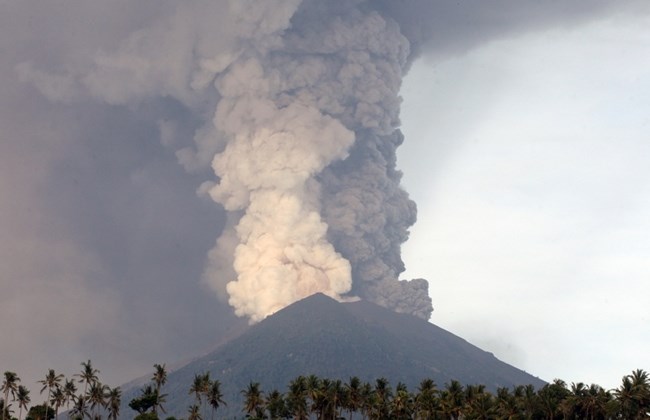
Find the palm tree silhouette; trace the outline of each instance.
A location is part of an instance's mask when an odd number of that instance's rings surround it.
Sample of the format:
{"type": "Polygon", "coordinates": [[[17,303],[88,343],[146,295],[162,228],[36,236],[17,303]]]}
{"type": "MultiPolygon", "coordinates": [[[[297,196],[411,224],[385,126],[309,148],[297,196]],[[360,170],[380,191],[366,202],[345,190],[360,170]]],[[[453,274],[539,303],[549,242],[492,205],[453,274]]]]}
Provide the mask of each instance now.
{"type": "Polygon", "coordinates": [[[306,380],[304,376],[299,376],[289,383],[289,391],[287,397],[287,406],[289,414],[296,420],[305,420],[309,418],[307,403],[307,391],[306,380]]]}
{"type": "Polygon", "coordinates": [[[344,407],[348,412],[349,419],[353,418],[352,417],[352,413],[358,411],[361,407],[362,402],[361,395],[361,382],[359,378],[355,376],[349,378],[349,382],[344,385],[345,394],[344,407]]]}
{"type": "Polygon", "coordinates": [[[66,407],[69,411],[69,408],[70,402],[74,402],[76,396],[77,388],[75,384],[74,379],[71,379],[67,380],[66,378],[63,388],[63,392],[65,396],[66,407]]]}
{"type": "Polygon", "coordinates": [[[117,388],[108,389],[106,394],[107,402],[106,406],[109,414],[108,418],[113,420],[117,420],[120,411],[121,399],[121,390],[118,386],[117,388]]]}
{"type": "Polygon", "coordinates": [[[208,371],[203,374],[195,374],[193,382],[188,394],[194,394],[196,401],[201,409],[204,406],[202,396],[207,396],[209,392],[211,383],[210,376],[210,372],[208,371]]]}
{"type": "Polygon", "coordinates": [[[401,382],[396,385],[395,394],[391,402],[391,418],[398,420],[402,420],[411,419],[414,411],[413,398],[406,386],[401,382]]]}
{"type": "Polygon", "coordinates": [[[441,406],[443,413],[454,420],[458,420],[462,415],[464,404],[464,399],[463,386],[457,380],[453,380],[449,383],[445,384],[445,388],[441,394],[441,406]]]}
{"type": "Polygon", "coordinates": [[[107,388],[106,386],[96,381],[91,383],[90,388],[87,395],[91,410],[93,410],[93,417],[97,417],[98,413],[98,407],[105,407],[105,400],[107,388]]]}
{"type": "Polygon", "coordinates": [[[650,410],[650,380],[647,372],[639,369],[632,372],[632,374],[624,376],[621,385],[618,389],[614,390],[614,394],[618,401],[618,413],[624,418],[633,420],[647,418],[650,410]]]}
{"type": "Polygon", "coordinates": [[[415,397],[415,406],[416,416],[423,419],[432,418],[439,410],[438,391],[435,382],[431,379],[425,379],[420,382],[418,389],[418,392],[415,397]]]}
{"type": "Polygon", "coordinates": [[[16,394],[16,400],[18,401],[19,409],[19,420],[22,419],[22,412],[23,408],[26,409],[31,400],[29,396],[30,391],[23,385],[19,385],[16,394]]]}
{"type": "Polygon", "coordinates": [[[93,368],[92,366],[91,359],[86,362],[81,362],[82,368],[82,373],[73,375],[80,378],[80,382],[84,382],[84,394],[86,394],[88,385],[98,380],[98,376],[99,370],[93,368]]]}
{"type": "Polygon", "coordinates": [[[42,394],[44,390],[48,390],[47,398],[45,402],[45,417],[47,420],[48,406],[49,402],[52,388],[57,387],[60,383],[63,378],[62,374],[57,375],[54,369],[49,369],[44,379],[39,381],[43,386],[40,392],[42,394]]]}
{"type": "Polygon", "coordinates": [[[155,383],[157,391],[160,391],[161,387],[166,384],[167,378],[167,372],[164,364],[160,365],[161,364],[154,364],[154,368],[155,370],[151,380],[155,383]]]}
{"type": "Polygon", "coordinates": [[[388,418],[390,410],[389,404],[392,396],[392,392],[391,388],[387,379],[383,377],[375,380],[375,385],[373,394],[374,396],[374,410],[375,418],[382,418],[380,419],[388,418]]]}
{"type": "MultiPolygon", "coordinates": [[[[66,397],[64,392],[62,388],[57,385],[52,393],[51,392],[50,402],[55,409],[55,419],[57,418],[60,407],[64,405],[66,401],[66,397]]],[[[47,420],[47,413],[46,418],[47,420]]]]}
{"type": "Polygon", "coordinates": [[[10,418],[11,418],[11,414],[13,411],[14,410],[10,410],[8,406],[5,405],[5,401],[2,399],[0,399],[0,412],[1,410],[3,414],[2,415],[7,417],[10,418]]]}
{"type": "Polygon", "coordinates": [[[4,394],[4,405],[6,410],[2,410],[2,420],[5,420],[5,413],[9,408],[10,404],[8,403],[9,393],[14,401],[18,390],[18,383],[20,380],[16,373],[9,371],[5,371],[2,385],[0,388],[4,394]]]}
{"type": "Polygon", "coordinates": [[[196,404],[194,404],[189,407],[188,412],[188,420],[202,420],[202,417],[200,411],[200,407],[196,404]]]}
{"type": "Polygon", "coordinates": [[[227,405],[223,399],[223,395],[221,391],[221,384],[219,380],[216,380],[211,383],[207,396],[208,403],[212,408],[211,418],[214,419],[214,415],[216,410],[222,405],[227,405]]]}
{"type": "Polygon", "coordinates": [[[249,416],[253,415],[256,417],[263,417],[264,408],[264,399],[262,391],[260,389],[260,384],[256,382],[250,382],[247,389],[241,391],[245,398],[244,406],[245,404],[244,410],[249,416]]]}
{"type": "Polygon", "coordinates": [[[497,416],[501,419],[506,420],[514,420],[520,418],[519,413],[519,409],[517,405],[517,399],[515,395],[511,394],[509,389],[505,387],[499,387],[497,390],[495,411],[497,416]]]}
{"type": "Polygon", "coordinates": [[[79,395],[74,398],[74,405],[70,413],[72,418],[77,419],[84,419],[87,415],[89,418],[88,403],[88,398],[84,395],[79,395]]]}
{"type": "Polygon", "coordinates": [[[154,403],[152,407],[154,415],[158,416],[157,415],[157,411],[159,407],[164,414],[165,410],[162,405],[166,400],[167,394],[160,394],[161,387],[167,382],[167,372],[164,364],[154,364],[154,373],[151,379],[155,385],[154,399],[154,403]]]}
{"type": "Polygon", "coordinates": [[[288,418],[289,414],[285,401],[283,394],[276,389],[273,389],[268,395],[266,402],[266,408],[269,414],[269,419],[274,420],[288,418]]]}

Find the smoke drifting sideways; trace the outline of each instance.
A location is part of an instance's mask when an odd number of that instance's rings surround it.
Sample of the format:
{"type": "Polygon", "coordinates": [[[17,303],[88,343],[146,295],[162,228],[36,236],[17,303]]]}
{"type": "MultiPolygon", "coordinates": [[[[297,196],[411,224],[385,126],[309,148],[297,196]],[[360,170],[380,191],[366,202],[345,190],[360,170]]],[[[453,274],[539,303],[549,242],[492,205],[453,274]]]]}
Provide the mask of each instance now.
{"type": "MultiPolygon", "coordinates": [[[[400,173],[396,168],[395,151],[403,139],[399,129],[400,81],[421,49],[460,51],[506,30],[555,19],[589,15],[576,1],[561,10],[526,2],[502,15],[485,12],[477,2],[449,5],[423,0],[404,1],[360,0],[197,0],[183,2],[123,2],[111,8],[111,19],[126,29],[103,39],[100,32],[83,33],[92,41],[85,42],[66,34],[60,42],[82,44],[80,49],[67,48],[55,66],[40,67],[39,60],[28,56],[15,67],[18,76],[53,102],[85,105],[89,100],[138,112],[151,101],[172,101],[183,110],[183,119],[167,114],[159,121],[160,139],[167,147],[184,144],[176,153],[179,163],[192,174],[203,175],[209,167],[214,175],[197,189],[201,195],[212,199],[228,212],[227,223],[208,256],[203,279],[217,294],[233,306],[237,314],[256,321],[309,294],[319,291],[341,300],[360,298],[427,319],[433,310],[426,280],[399,281],[404,268],[399,250],[416,218],[416,206],[400,187],[400,173]],[[126,19],[120,10],[143,9],[126,19]],[[186,147],[184,137],[193,131],[193,146],[186,147]],[[480,16],[466,27],[465,16],[480,16]]],[[[80,1],[79,8],[92,6],[80,1]]]]}
{"type": "MultiPolygon", "coordinates": [[[[319,291],[338,300],[364,298],[394,310],[428,319],[433,310],[426,280],[401,281],[397,278],[404,269],[399,250],[416,218],[416,206],[399,186],[401,174],[396,169],[396,149],[403,140],[399,127],[400,84],[410,59],[409,43],[396,22],[365,1],[301,1],[295,0],[251,1],[234,0],[221,2],[190,2],[177,5],[175,12],[130,35],[115,51],[98,55],[86,72],[65,78],[63,101],[88,93],[111,104],[130,104],[155,96],[172,96],[206,121],[195,131],[195,146],[177,151],[179,162],[189,171],[197,171],[210,164],[217,178],[200,186],[199,193],[210,197],[229,213],[227,225],[209,253],[203,279],[222,299],[227,299],[237,314],[255,322],[302,298],[319,291]],[[163,57],[158,43],[175,45],[173,57],[163,57]],[[218,22],[201,20],[201,15],[223,16],[218,22]]],[[[37,82],[47,78],[26,62],[18,68],[26,79],[37,82]]]]}

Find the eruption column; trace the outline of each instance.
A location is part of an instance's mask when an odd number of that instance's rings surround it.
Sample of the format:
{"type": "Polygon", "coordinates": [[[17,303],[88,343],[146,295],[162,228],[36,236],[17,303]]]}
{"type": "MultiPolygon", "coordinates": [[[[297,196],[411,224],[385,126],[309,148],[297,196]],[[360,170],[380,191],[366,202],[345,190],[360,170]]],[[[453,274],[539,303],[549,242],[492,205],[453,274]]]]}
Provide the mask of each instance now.
{"type": "Polygon", "coordinates": [[[406,240],[408,227],[415,221],[415,205],[399,186],[400,174],[395,168],[395,150],[403,138],[396,128],[399,122],[399,87],[409,51],[408,41],[400,33],[398,25],[374,11],[363,12],[351,2],[333,1],[329,3],[304,2],[292,17],[291,26],[281,31],[280,42],[269,47],[267,43],[247,49],[217,79],[216,86],[221,96],[213,123],[228,139],[225,149],[214,157],[212,166],[220,181],[209,190],[210,196],[227,210],[237,215],[231,226],[235,234],[226,232],[212,252],[206,278],[218,289],[223,289],[224,253],[232,254],[236,279],[226,284],[229,302],[239,315],[245,315],[256,321],[293,302],[316,292],[322,292],[340,300],[349,292],[396,310],[428,318],[432,309],[425,281],[401,282],[396,278],[404,268],[399,255],[401,243],[406,240]]]}
{"type": "MultiPolygon", "coordinates": [[[[118,106],[171,101],[192,115],[184,132],[193,129],[195,147],[182,147],[176,152],[180,163],[191,172],[211,167],[217,179],[204,183],[198,190],[220,204],[228,212],[225,227],[209,255],[202,278],[222,298],[228,300],[239,316],[247,316],[254,322],[312,293],[321,292],[338,299],[364,298],[394,310],[429,319],[432,309],[425,280],[399,281],[404,268],[399,250],[416,218],[416,207],[400,186],[401,173],[396,170],[396,149],[403,140],[398,129],[401,79],[414,55],[394,16],[403,22],[428,3],[358,0],[188,0],[180,3],[160,3],[159,15],[121,41],[114,51],[97,51],[91,63],[65,75],[45,74],[28,62],[18,68],[24,78],[40,86],[54,99],[70,101],[90,96],[118,106]]],[[[174,144],[174,123],[161,122],[165,145],[174,144]]],[[[420,26],[405,26],[417,49],[420,26]]]]}

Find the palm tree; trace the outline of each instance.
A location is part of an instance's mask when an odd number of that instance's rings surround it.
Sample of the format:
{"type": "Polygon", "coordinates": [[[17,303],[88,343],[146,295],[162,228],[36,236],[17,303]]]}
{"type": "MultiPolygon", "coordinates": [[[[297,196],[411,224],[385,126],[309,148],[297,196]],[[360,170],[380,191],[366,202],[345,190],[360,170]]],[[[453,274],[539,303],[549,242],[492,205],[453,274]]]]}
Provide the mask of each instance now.
{"type": "Polygon", "coordinates": [[[98,412],[98,407],[105,407],[105,400],[107,388],[106,386],[96,381],[91,383],[90,388],[87,395],[91,410],[93,410],[93,417],[97,418],[98,412]]]}
{"type": "Polygon", "coordinates": [[[63,387],[63,391],[66,398],[66,407],[69,411],[70,406],[70,402],[74,402],[76,396],[77,388],[73,379],[68,380],[66,379],[63,387]]]}
{"type": "Polygon", "coordinates": [[[591,384],[585,394],[583,401],[583,408],[586,416],[591,420],[603,418],[607,418],[609,413],[608,413],[612,398],[611,394],[596,384],[591,384]]]}
{"type": "Polygon", "coordinates": [[[84,395],[79,395],[74,398],[74,405],[70,413],[71,417],[74,419],[79,419],[83,420],[86,416],[91,417],[88,410],[87,397],[84,395]]]}
{"type": "Polygon", "coordinates": [[[416,417],[425,419],[432,418],[439,409],[439,402],[437,397],[438,391],[435,382],[431,379],[425,379],[420,382],[418,389],[418,392],[415,397],[415,405],[416,417]]]}
{"type": "Polygon", "coordinates": [[[650,375],[645,371],[641,369],[634,370],[630,376],[633,390],[638,403],[639,409],[637,413],[638,418],[649,418],[648,414],[650,411],[650,375]]]}
{"type": "Polygon", "coordinates": [[[449,383],[445,384],[445,388],[441,394],[441,408],[444,414],[448,415],[452,420],[458,420],[462,415],[464,403],[464,399],[463,386],[457,380],[453,380],[449,383]]]}
{"type": "MultiPolygon", "coordinates": [[[[62,388],[57,385],[52,393],[51,392],[50,403],[55,409],[55,419],[57,418],[60,407],[64,405],[66,401],[66,397],[64,392],[62,388]]],[[[47,419],[47,414],[45,415],[46,419],[47,419]]]]}
{"type": "Polygon", "coordinates": [[[40,391],[41,395],[46,388],[48,391],[47,398],[45,402],[45,418],[47,419],[48,408],[48,404],[50,399],[51,393],[52,388],[57,387],[60,383],[63,378],[62,374],[57,375],[54,369],[49,369],[48,372],[43,380],[37,381],[44,385],[40,391]]]}
{"type": "Polygon", "coordinates": [[[140,396],[132,399],[128,404],[130,408],[141,414],[147,413],[151,408],[153,417],[157,417],[157,413],[156,408],[159,407],[164,414],[165,411],[162,405],[165,401],[166,394],[159,394],[152,384],[147,384],[139,391],[141,392],[140,396]]]}
{"type": "Polygon", "coordinates": [[[504,387],[500,387],[497,389],[496,404],[495,411],[499,418],[505,420],[512,420],[517,419],[521,417],[517,404],[517,400],[515,395],[511,394],[508,388],[504,387]]]}
{"type": "Polygon", "coordinates": [[[216,380],[211,383],[209,391],[207,395],[207,400],[209,404],[212,408],[212,413],[211,418],[214,419],[214,414],[217,409],[222,405],[226,405],[223,399],[223,395],[221,391],[221,384],[219,380],[216,380]]]}
{"type": "Polygon", "coordinates": [[[361,407],[361,382],[359,378],[355,376],[350,378],[348,383],[344,384],[345,394],[345,401],[344,408],[348,410],[350,420],[352,417],[352,413],[358,411],[361,407]]]}
{"type": "Polygon", "coordinates": [[[287,409],[283,395],[277,389],[273,389],[268,395],[266,402],[266,406],[269,416],[270,420],[274,420],[286,418],[290,415],[287,409]]]}
{"type": "Polygon", "coordinates": [[[467,401],[466,410],[467,412],[463,414],[468,418],[479,420],[486,420],[494,418],[496,410],[495,411],[494,400],[492,394],[485,392],[482,384],[476,388],[476,392],[471,399],[467,401]]]}
{"type": "Polygon", "coordinates": [[[22,409],[26,409],[31,400],[29,396],[30,391],[23,385],[19,385],[16,394],[16,399],[19,405],[19,420],[22,419],[22,409]]]}
{"type": "Polygon", "coordinates": [[[361,402],[361,406],[362,418],[364,419],[369,418],[373,414],[375,402],[375,397],[374,392],[372,387],[369,382],[364,382],[361,386],[360,390],[361,402]]]}
{"type": "Polygon", "coordinates": [[[167,394],[160,394],[160,388],[167,383],[167,371],[165,368],[165,364],[160,365],[156,363],[153,365],[154,371],[153,375],[151,379],[156,386],[155,394],[155,399],[154,403],[152,407],[154,415],[158,416],[158,406],[160,409],[164,414],[165,410],[162,404],[165,402],[165,397],[167,397],[167,394]]]}
{"type": "Polygon", "coordinates": [[[331,386],[331,381],[326,378],[318,381],[311,384],[313,387],[317,382],[318,386],[316,388],[310,389],[310,377],[307,378],[308,388],[308,394],[311,393],[312,405],[311,409],[312,413],[316,413],[316,417],[319,419],[328,418],[332,416],[327,410],[331,410],[331,405],[328,399],[331,386]]]}
{"type": "Polygon", "coordinates": [[[198,405],[194,404],[189,407],[188,412],[188,420],[202,420],[202,417],[200,412],[200,408],[198,405]]]}
{"type": "Polygon", "coordinates": [[[203,393],[203,376],[195,373],[194,380],[191,387],[190,386],[189,395],[194,394],[196,402],[201,405],[201,397],[203,393]]]}
{"type": "Polygon", "coordinates": [[[159,407],[164,414],[165,412],[164,408],[162,405],[166,400],[167,394],[161,394],[160,391],[162,386],[166,383],[167,379],[167,372],[164,364],[154,364],[154,373],[151,379],[155,385],[155,389],[148,393],[153,397],[153,403],[152,407],[154,415],[158,416],[157,415],[157,411],[159,407]]]}
{"type": "Polygon", "coordinates": [[[5,405],[5,401],[2,399],[0,399],[0,411],[1,411],[3,416],[10,418],[11,418],[11,414],[13,411],[14,410],[10,410],[8,406],[5,405]]]}
{"type": "Polygon", "coordinates": [[[334,405],[336,417],[337,419],[341,417],[341,412],[343,408],[345,402],[346,394],[344,386],[342,381],[337,379],[333,382],[332,387],[332,396],[334,400],[334,405]]]}
{"type": "Polygon", "coordinates": [[[476,399],[480,397],[480,395],[484,394],[485,390],[485,385],[466,385],[464,393],[464,401],[466,407],[471,407],[476,399]]]}
{"type": "Polygon", "coordinates": [[[160,391],[161,387],[166,384],[167,378],[167,372],[164,364],[160,365],[161,364],[154,364],[154,368],[155,370],[151,380],[155,383],[157,391],[160,391]]]}
{"type": "Polygon", "coordinates": [[[618,389],[614,390],[614,394],[617,398],[619,415],[626,419],[638,419],[647,418],[647,414],[650,406],[650,381],[646,372],[642,370],[635,370],[631,375],[627,375],[623,377],[622,385],[618,389]]]}
{"type": "Polygon", "coordinates": [[[317,410],[316,406],[317,404],[318,396],[321,385],[320,377],[319,379],[315,374],[311,374],[305,378],[305,382],[307,395],[311,402],[310,407],[310,411],[313,412],[317,410]]]}
{"type": "Polygon", "coordinates": [[[344,391],[341,380],[322,379],[320,382],[320,386],[315,395],[316,400],[315,405],[315,410],[319,413],[318,417],[321,419],[332,419],[339,418],[339,413],[344,397],[344,391]]]}
{"type": "Polygon", "coordinates": [[[566,383],[559,379],[555,379],[553,382],[542,387],[538,393],[538,400],[541,406],[545,419],[552,420],[557,416],[561,414],[561,403],[569,396],[570,392],[566,387],[566,383]]]}
{"type": "Polygon", "coordinates": [[[373,401],[372,401],[370,414],[372,418],[383,419],[388,418],[390,410],[389,402],[392,396],[392,391],[387,379],[383,377],[375,380],[375,385],[372,394],[373,401]]]}
{"type": "Polygon", "coordinates": [[[307,394],[306,380],[304,376],[299,376],[289,383],[289,392],[287,396],[287,408],[292,417],[297,420],[304,420],[308,419],[307,394]]]}
{"type": "Polygon", "coordinates": [[[539,398],[534,388],[534,386],[529,384],[525,386],[517,386],[513,392],[516,402],[518,408],[524,419],[532,419],[533,416],[538,406],[539,402],[539,398]]]}
{"type": "Polygon", "coordinates": [[[585,417],[583,407],[587,389],[584,383],[580,382],[578,383],[572,383],[570,389],[570,393],[560,402],[559,407],[564,417],[572,418],[576,417],[581,418],[585,417]]]}
{"type": "MultiPolygon", "coordinates": [[[[4,404],[7,411],[9,407],[8,399],[10,393],[14,400],[18,389],[18,383],[20,379],[15,372],[5,371],[2,385],[0,388],[4,394],[4,404]]],[[[2,420],[5,420],[5,409],[2,412],[2,420]]]]}
{"type": "Polygon", "coordinates": [[[117,420],[120,411],[121,399],[121,389],[118,387],[110,389],[110,387],[106,395],[107,399],[107,403],[106,405],[109,413],[108,418],[113,420],[117,420]]]}
{"type": "Polygon", "coordinates": [[[262,391],[260,389],[260,384],[256,382],[250,382],[247,389],[241,391],[245,398],[245,404],[244,411],[250,415],[254,413],[256,417],[263,417],[263,411],[264,399],[262,391]]]}
{"type": "Polygon", "coordinates": [[[194,380],[192,385],[189,391],[189,394],[194,394],[197,402],[202,409],[204,405],[204,401],[201,396],[206,396],[206,398],[209,393],[211,384],[210,376],[210,372],[206,371],[203,375],[195,374],[194,380]]]}
{"type": "Polygon", "coordinates": [[[86,362],[81,362],[82,368],[82,373],[73,375],[80,377],[80,381],[84,383],[84,395],[87,391],[88,384],[98,381],[98,376],[99,370],[93,368],[90,359],[86,362]]]}
{"type": "Polygon", "coordinates": [[[395,389],[395,395],[391,402],[391,418],[398,420],[407,419],[411,419],[414,411],[413,398],[404,384],[400,382],[397,385],[395,389]]]}

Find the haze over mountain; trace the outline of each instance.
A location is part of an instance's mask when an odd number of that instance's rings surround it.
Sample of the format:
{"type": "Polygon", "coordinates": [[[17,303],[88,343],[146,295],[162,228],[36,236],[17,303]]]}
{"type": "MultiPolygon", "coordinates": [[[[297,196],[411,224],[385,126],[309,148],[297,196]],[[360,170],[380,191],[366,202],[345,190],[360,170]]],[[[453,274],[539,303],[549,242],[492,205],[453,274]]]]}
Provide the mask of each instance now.
{"type": "MultiPolygon", "coordinates": [[[[544,384],[542,380],[501,361],[457,336],[417,317],[397,313],[366,301],[340,303],[322,294],[316,294],[291,305],[251,327],[239,336],[221,345],[214,351],[170,373],[162,392],[168,394],[166,408],[169,415],[185,416],[189,405],[193,403],[194,397],[188,394],[195,375],[209,371],[211,379],[219,379],[228,407],[219,410],[220,414],[241,415],[242,400],[241,391],[252,381],[259,382],[262,390],[268,392],[274,389],[285,392],[290,381],[298,376],[314,374],[323,378],[340,379],[346,383],[352,375],[372,383],[380,377],[388,378],[393,387],[401,381],[414,391],[422,379],[433,378],[440,388],[454,378],[464,384],[483,384],[492,391],[499,387],[532,384],[537,388],[544,384]]],[[[133,413],[126,404],[137,392],[126,390],[121,413],[125,417],[133,413]]]]}
{"type": "MultiPolygon", "coordinates": [[[[582,28],[585,22],[608,22],[612,16],[648,14],[647,0],[538,2],[533,0],[439,2],[427,0],[210,0],[162,1],[0,0],[0,130],[0,290],[1,367],[18,372],[24,384],[33,385],[49,367],[72,376],[83,360],[91,359],[111,386],[148,371],[154,361],[175,360],[210,347],[234,324],[247,322],[232,313],[257,320],[317,290],[346,300],[357,296],[395,310],[429,318],[433,303],[427,291],[428,269],[406,275],[401,249],[415,220],[415,205],[401,186],[401,171],[424,166],[428,176],[415,175],[428,200],[451,203],[431,191],[432,179],[445,172],[440,143],[458,144],[458,132],[444,132],[445,110],[469,108],[465,78],[436,87],[434,97],[443,104],[435,113],[433,133],[411,133],[406,143],[432,144],[432,152],[415,153],[417,162],[395,157],[403,138],[400,125],[401,82],[420,56],[434,62],[438,72],[441,62],[503,39],[552,28],[582,28]]],[[[569,213],[582,220],[603,199],[629,214],[636,208],[640,217],[605,239],[603,251],[638,236],[638,252],[617,254],[603,265],[598,252],[584,255],[598,270],[581,270],[590,286],[574,284],[574,258],[566,268],[536,250],[527,253],[552,271],[532,270],[541,279],[491,270],[494,280],[465,255],[459,266],[471,267],[483,285],[470,288],[485,307],[462,311],[484,321],[503,296],[491,297],[490,290],[524,290],[507,298],[529,306],[514,312],[508,304],[500,308],[523,328],[498,331],[480,326],[498,338],[519,337],[534,320],[556,335],[534,333],[531,348],[548,349],[541,341],[552,341],[574,349],[593,341],[575,331],[602,338],[605,326],[617,339],[637,338],[625,347],[640,355],[647,353],[644,305],[629,305],[646,290],[621,286],[621,267],[646,277],[644,208],[601,194],[605,185],[588,172],[600,200],[569,213]],[[603,285],[627,292],[615,296],[620,307],[586,293],[603,268],[612,274],[600,280],[603,285]],[[551,278],[589,300],[587,309],[556,298],[561,287],[541,288],[551,278]],[[602,316],[597,322],[575,323],[564,337],[554,332],[568,312],[602,316]],[[528,309],[539,295],[554,305],[549,312],[528,309]]],[[[517,237],[534,225],[562,253],[553,229],[533,221],[519,224],[513,235],[504,235],[500,224],[486,223],[484,205],[451,205],[460,225],[439,248],[468,250],[453,241],[496,225],[501,231],[485,237],[517,237]]],[[[623,75],[639,99],[625,110],[617,100],[603,100],[609,115],[620,116],[607,144],[625,148],[619,129],[633,115],[644,121],[646,67],[622,58],[614,73],[623,75]]],[[[539,165],[558,161],[537,152],[549,146],[534,139],[539,130],[521,124],[512,144],[532,144],[539,165]]],[[[469,284],[442,272],[430,292],[437,302],[452,302],[442,284],[469,284]]],[[[639,167],[638,185],[645,187],[645,153],[635,153],[640,165],[619,157],[625,168],[639,167]]],[[[616,178],[615,189],[634,193],[645,204],[646,190],[616,178]]],[[[513,131],[513,112],[499,112],[505,124],[493,133],[498,139],[513,131]]],[[[524,262],[496,245],[489,261],[524,262]]],[[[452,127],[472,128],[477,116],[463,112],[452,127]]],[[[639,47],[649,43],[631,38],[630,57],[648,57],[639,47]]],[[[572,83],[558,83],[537,90],[565,94],[572,83]]],[[[564,213],[539,209],[554,220],[573,225],[564,213]]],[[[603,55],[580,78],[603,70],[603,55]]],[[[607,147],[599,152],[608,158],[593,168],[607,167],[614,154],[607,147]]],[[[476,107],[487,114],[499,108],[496,100],[476,107]]],[[[592,90],[600,93],[612,78],[607,73],[592,90]]],[[[517,56],[507,45],[493,60],[517,56]]],[[[599,150],[581,130],[588,154],[599,150]]],[[[472,63],[458,66],[485,75],[483,68],[472,63]]],[[[576,359],[565,359],[566,366],[585,362],[578,350],[576,359]]],[[[507,146],[498,154],[509,159],[516,148],[507,146]]],[[[426,217],[451,227],[437,212],[426,217]]],[[[611,366],[610,358],[592,357],[601,366],[611,366]]],[[[597,217],[587,231],[600,231],[601,219],[597,217]]],[[[639,19],[637,32],[645,37],[647,24],[639,19]]],[[[535,69],[552,70],[546,61],[535,62],[535,69]]],[[[436,84],[430,79],[418,82],[417,90],[436,84]]],[[[527,165],[506,177],[519,180],[527,165]]],[[[589,127],[582,107],[574,113],[589,127]]],[[[486,177],[462,170],[475,182],[486,177]]],[[[553,140],[564,151],[565,135],[553,140]]],[[[573,189],[561,200],[574,202],[573,189]]],[[[548,184],[566,184],[564,175],[548,184]]],[[[483,78],[475,92],[493,80],[483,78]]],[[[487,201],[509,194],[490,193],[487,201]]],[[[495,155],[491,147],[477,156],[495,155]]],[[[637,358],[618,352],[626,362],[637,358]]],[[[588,45],[603,44],[600,35],[588,45]]],[[[575,47],[565,55],[576,58],[575,47]]],[[[433,250],[431,241],[420,249],[433,250]]],[[[530,204],[549,203],[532,198],[530,204]]]]}

